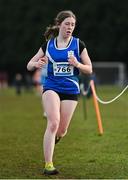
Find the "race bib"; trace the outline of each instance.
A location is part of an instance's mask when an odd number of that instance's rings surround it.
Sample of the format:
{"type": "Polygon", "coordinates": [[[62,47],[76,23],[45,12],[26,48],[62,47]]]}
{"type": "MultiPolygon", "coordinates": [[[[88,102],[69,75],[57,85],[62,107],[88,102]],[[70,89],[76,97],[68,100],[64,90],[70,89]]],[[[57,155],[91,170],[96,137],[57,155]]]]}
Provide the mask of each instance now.
{"type": "Polygon", "coordinates": [[[73,74],[74,67],[67,62],[61,62],[57,63],[53,63],[53,68],[54,76],[72,76],[73,74]]]}

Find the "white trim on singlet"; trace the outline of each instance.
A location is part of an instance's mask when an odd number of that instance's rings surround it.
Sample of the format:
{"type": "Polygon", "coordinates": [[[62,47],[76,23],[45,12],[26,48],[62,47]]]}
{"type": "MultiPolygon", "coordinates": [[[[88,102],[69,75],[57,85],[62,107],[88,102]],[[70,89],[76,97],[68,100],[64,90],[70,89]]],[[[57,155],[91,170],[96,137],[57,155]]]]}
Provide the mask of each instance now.
{"type": "Polygon", "coordinates": [[[57,38],[54,39],[54,45],[57,50],[63,50],[69,48],[69,45],[70,46],[73,39],[73,37],[71,37],[70,41],[68,45],[68,46],[67,46],[63,48],[58,48],[56,45],[57,38]]]}
{"type": "Polygon", "coordinates": [[[77,38],[77,42],[78,52],[79,59],[80,57],[80,51],[79,42],[79,38],[77,38]]]}
{"type": "Polygon", "coordinates": [[[76,85],[79,91],[80,91],[79,83],[72,79],[68,78],[65,78],[72,82],[76,85]]]}
{"type": "Polygon", "coordinates": [[[46,55],[52,63],[56,63],[55,62],[52,58],[47,49],[46,50],[46,55]]]}

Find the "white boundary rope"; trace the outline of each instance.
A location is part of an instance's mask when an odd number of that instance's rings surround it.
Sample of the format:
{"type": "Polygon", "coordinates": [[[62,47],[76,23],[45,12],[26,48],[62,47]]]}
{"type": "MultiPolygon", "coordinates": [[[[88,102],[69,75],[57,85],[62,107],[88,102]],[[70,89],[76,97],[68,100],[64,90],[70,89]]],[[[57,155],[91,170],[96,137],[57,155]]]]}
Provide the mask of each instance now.
{"type": "Polygon", "coordinates": [[[97,95],[96,93],[96,96],[97,99],[100,103],[105,104],[109,104],[113,102],[119,98],[128,88],[128,84],[122,91],[121,93],[114,98],[108,101],[104,101],[100,99],[97,95]]]}

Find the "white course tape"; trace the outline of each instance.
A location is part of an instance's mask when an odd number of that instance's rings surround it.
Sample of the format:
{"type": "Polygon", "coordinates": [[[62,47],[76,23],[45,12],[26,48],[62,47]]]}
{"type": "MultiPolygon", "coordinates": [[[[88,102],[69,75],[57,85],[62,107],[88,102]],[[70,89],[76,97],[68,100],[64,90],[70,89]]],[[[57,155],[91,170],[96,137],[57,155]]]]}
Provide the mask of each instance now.
{"type": "Polygon", "coordinates": [[[113,102],[119,98],[128,88],[128,84],[122,91],[121,93],[114,98],[108,101],[104,101],[100,99],[97,95],[96,93],[96,96],[97,100],[101,103],[104,104],[108,104],[113,102]]]}

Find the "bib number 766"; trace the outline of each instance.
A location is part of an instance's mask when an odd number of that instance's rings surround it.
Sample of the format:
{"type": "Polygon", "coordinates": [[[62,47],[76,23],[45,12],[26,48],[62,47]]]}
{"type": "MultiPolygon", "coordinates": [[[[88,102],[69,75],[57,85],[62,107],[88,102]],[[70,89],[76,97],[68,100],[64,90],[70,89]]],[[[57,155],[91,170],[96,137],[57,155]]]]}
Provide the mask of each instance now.
{"type": "Polygon", "coordinates": [[[73,75],[73,66],[68,63],[69,62],[66,62],[62,63],[54,63],[53,68],[55,77],[56,76],[69,76],[73,75]]]}

